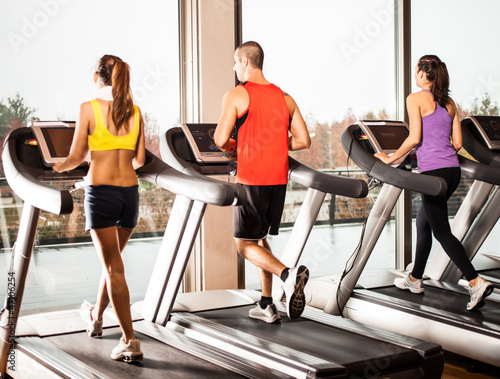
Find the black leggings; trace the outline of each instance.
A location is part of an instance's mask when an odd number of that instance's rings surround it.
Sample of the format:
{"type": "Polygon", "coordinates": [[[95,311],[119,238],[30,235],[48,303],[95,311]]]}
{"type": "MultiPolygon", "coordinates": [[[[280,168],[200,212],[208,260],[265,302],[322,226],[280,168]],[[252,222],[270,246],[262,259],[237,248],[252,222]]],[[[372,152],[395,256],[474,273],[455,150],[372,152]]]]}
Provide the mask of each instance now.
{"type": "Polygon", "coordinates": [[[432,233],[441,245],[446,253],[460,270],[468,281],[472,280],[478,276],[476,271],[467,257],[464,247],[456,237],[452,234],[449,222],[448,215],[447,201],[459,185],[461,174],[460,167],[451,167],[422,172],[421,174],[441,177],[446,181],[448,188],[445,196],[436,196],[422,195],[422,205],[418,213],[416,221],[417,235],[416,249],[414,266],[412,272],[412,277],[420,279],[423,277],[424,269],[430,253],[432,244],[432,233]]]}

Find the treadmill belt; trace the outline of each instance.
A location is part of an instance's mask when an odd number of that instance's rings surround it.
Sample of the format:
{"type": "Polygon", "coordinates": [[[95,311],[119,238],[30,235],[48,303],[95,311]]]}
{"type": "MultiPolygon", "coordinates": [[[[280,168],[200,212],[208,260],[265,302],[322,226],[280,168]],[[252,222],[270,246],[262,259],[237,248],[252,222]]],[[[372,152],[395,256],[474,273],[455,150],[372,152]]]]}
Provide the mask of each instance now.
{"type": "Polygon", "coordinates": [[[145,335],[135,332],[136,338],[140,340],[142,350],[144,354],[144,360],[139,362],[127,363],[112,360],[110,356],[112,349],[117,345],[122,331],[117,327],[104,329],[102,337],[96,338],[91,338],[84,332],[53,336],[44,338],[65,352],[75,357],[88,365],[108,374],[110,378],[183,378],[211,378],[215,379],[226,378],[243,378],[242,376],[157,341],[145,335]]]}
{"type": "MultiPolygon", "coordinates": [[[[462,322],[466,321],[473,325],[478,326],[484,323],[500,324],[500,308],[497,303],[493,302],[489,303],[487,298],[485,306],[475,311],[470,311],[466,310],[466,306],[470,298],[468,295],[454,292],[429,286],[425,286],[425,281],[424,283],[425,290],[423,294],[412,294],[411,292],[401,290],[394,286],[372,289],[369,290],[380,294],[399,299],[453,313],[460,316],[462,322]]],[[[359,291],[360,295],[364,291],[359,291]]]]}
{"type": "Polygon", "coordinates": [[[418,365],[420,358],[416,351],[367,337],[338,328],[333,327],[303,318],[291,320],[284,314],[280,312],[281,321],[273,324],[267,324],[262,321],[252,319],[248,317],[248,311],[256,305],[247,306],[199,312],[194,313],[195,315],[284,346],[336,363],[345,367],[350,375],[357,375],[364,378],[368,367],[381,368],[380,362],[384,362],[382,373],[418,365]]]}
{"type": "Polygon", "coordinates": [[[481,270],[480,273],[480,275],[490,276],[491,277],[500,280],[500,269],[496,268],[498,269],[485,270],[481,270]]]}

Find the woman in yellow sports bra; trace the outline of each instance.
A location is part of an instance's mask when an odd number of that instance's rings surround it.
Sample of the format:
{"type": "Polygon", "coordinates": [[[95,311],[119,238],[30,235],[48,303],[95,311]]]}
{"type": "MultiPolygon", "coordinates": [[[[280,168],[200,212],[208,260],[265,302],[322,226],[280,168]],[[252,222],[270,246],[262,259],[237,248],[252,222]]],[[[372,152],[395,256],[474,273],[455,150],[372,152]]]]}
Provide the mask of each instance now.
{"type": "Polygon", "coordinates": [[[135,339],[132,325],[129,290],[125,279],[123,262],[121,254],[137,223],[139,205],[138,182],[135,170],[144,164],[145,156],[144,122],[139,108],[133,104],[130,86],[130,67],[118,57],[106,54],[98,62],[94,78],[95,84],[101,94],[100,98],[81,104],[69,156],[64,162],[58,163],[53,167],[54,171],[61,172],[72,170],[80,165],[90,150],[90,166],[86,180],[85,197],[86,230],[90,230],[91,236],[103,266],[103,270],[99,287],[95,307],[85,300],[80,312],[87,324],[87,331],[90,337],[102,336],[103,313],[111,300],[123,334],[117,347],[112,350],[111,358],[128,362],[141,360],[143,356],[139,341],[135,339]]]}

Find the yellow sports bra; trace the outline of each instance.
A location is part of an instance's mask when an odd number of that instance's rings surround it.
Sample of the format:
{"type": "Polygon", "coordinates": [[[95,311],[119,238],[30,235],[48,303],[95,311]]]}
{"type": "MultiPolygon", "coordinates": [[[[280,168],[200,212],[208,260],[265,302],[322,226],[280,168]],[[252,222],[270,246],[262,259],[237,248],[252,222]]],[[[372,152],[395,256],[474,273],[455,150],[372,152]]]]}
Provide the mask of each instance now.
{"type": "Polygon", "coordinates": [[[122,136],[115,136],[110,133],[105,124],[100,105],[97,100],[91,100],[90,102],[92,106],[95,118],[95,130],[93,134],[88,136],[88,143],[90,151],[102,151],[120,149],[131,150],[135,151],[138,139],[139,131],[139,114],[138,107],[134,104],[134,123],[132,131],[126,135],[122,136]]]}

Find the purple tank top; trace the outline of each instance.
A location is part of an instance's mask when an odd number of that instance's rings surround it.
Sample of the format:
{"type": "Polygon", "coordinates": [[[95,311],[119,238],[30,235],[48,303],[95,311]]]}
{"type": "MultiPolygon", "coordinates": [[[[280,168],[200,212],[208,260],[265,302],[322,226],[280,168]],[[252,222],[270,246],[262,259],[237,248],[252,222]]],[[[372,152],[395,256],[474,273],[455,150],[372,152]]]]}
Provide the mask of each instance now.
{"type": "Polygon", "coordinates": [[[450,142],[452,119],[447,110],[436,103],[436,110],[431,114],[422,118],[422,134],[420,143],[416,146],[417,150],[417,156],[419,172],[423,172],[442,168],[453,167],[459,167],[458,158],[454,148],[450,142]]]}

